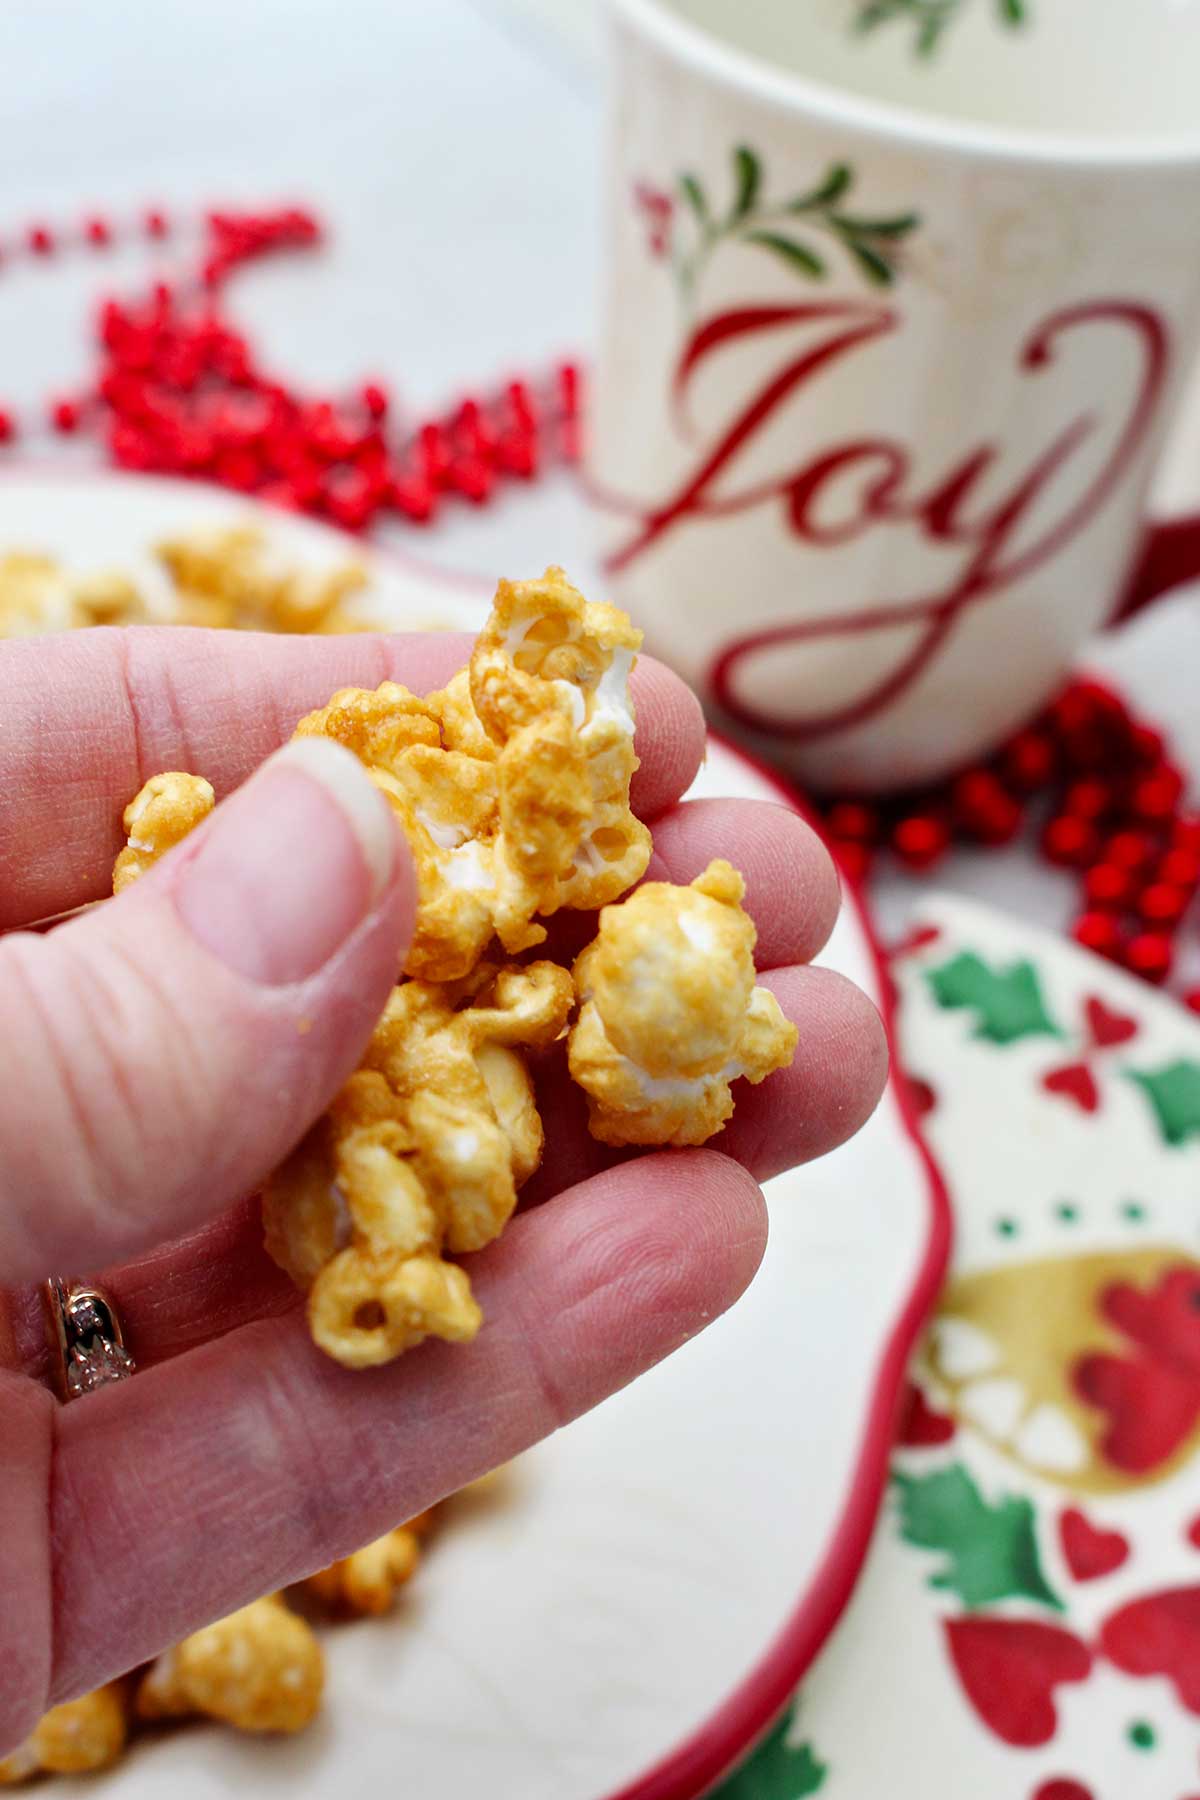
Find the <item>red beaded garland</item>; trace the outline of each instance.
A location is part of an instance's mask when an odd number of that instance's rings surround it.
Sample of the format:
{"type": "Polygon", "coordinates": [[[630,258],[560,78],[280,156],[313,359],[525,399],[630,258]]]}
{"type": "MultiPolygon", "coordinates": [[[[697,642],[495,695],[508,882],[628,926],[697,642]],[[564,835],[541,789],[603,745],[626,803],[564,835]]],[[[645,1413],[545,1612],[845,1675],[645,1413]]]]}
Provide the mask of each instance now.
{"type": "Polygon", "coordinates": [[[1064,813],[1050,819],[1043,832],[1041,842],[1044,853],[1050,862],[1067,867],[1086,867],[1093,861],[1099,848],[1100,839],[1094,825],[1087,819],[1064,813]]]}
{"type": "Polygon", "coordinates": [[[880,818],[878,810],[868,803],[852,800],[844,800],[833,803],[825,815],[825,822],[831,836],[839,841],[855,841],[870,845],[878,841],[880,830],[880,818]]]}
{"type": "Polygon", "coordinates": [[[925,869],[937,862],[948,848],[950,837],[948,826],[941,818],[926,814],[913,814],[900,820],[893,829],[891,843],[898,856],[912,869],[925,869]]]}
{"type": "Polygon", "coordinates": [[[1106,861],[1135,874],[1145,869],[1153,857],[1153,844],[1142,832],[1125,830],[1114,834],[1104,846],[1103,853],[1106,861]]]}
{"type": "Polygon", "coordinates": [[[1166,928],[1172,928],[1178,924],[1191,903],[1191,893],[1168,882],[1158,880],[1144,888],[1137,902],[1137,912],[1147,925],[1166,928]]]}
{"type": "Polygon", "coordinates": [[[1130,900],[1134,884],[1129,871],[1112,862],[1100,862],[1087,869],[1084,879],[1084,896],[1089,907],[1103,911],[1121,910],[1130,900]]]}
{"type": "MultiPolygon", "coordinates": [[[[495,394],[471,394],[448,412],[397,436],[391,397],[381,380],[365,380],[350,399],[303,395],[265,375],[245,337],[230,327],[223,313],[223,286],[238,267],[262,255],[319,244],[322,230],[314,214],[300,207],[260,212],[213,210],[206,215],[191,277],[183,273],[173,287],[157,281],[140,303],[109,297],[98,310],[97,334],[103,357],[92,391],[78,398],[58,397],[46,402],[45,419],[57,433],[97,429],[119,467],[201,476],[295,509],[323,513],[351,531],[366,530],[384,510],[420,526],[453,497],[482,506],[504,480],[531,480],[549,454],[571,461],[579,454],[583,403],[582,370],[574,361],[557,365],[544,385],[511,378],[495,394]]],[[[82,221],[82,242],[105,249],[116,235],[109,219],[96,212],[82,221]]],[[[173,222],[159,206],[141,213],[140,230],[153,241],[169,236],[173,222]]],[[[59,242],[50,226],[38,223],[26,231],[26,244],[36,254],[48,254],[59,242]]],[[[0,413],[0,443],[16,434],[12,415],[0,413]]]]}
{"type": "Polygon", "coordinates": [[[1092,911],[1081,914],[1072,925],[1071,932],[1074,939],[1084,947],[1102,956],[1115,957],[1120,953],[1123,942],[1123,935],[1118,921],[1111,913],[1092,911]]]}
{"type": "Polygon", "coordinates": [[[928,867],[956,839],[985,844],[1002,841],[1019,829],[1025,805],[1038,809],[1041,850],[1048,861],[1078,876],[1081,908],[1069,929],[1078,943],[1155,983],[1168,979],[1174,958],[1174,938],[1187,920],[1200,885],[1200,812],[1185,810],[1183,777],[1171,761],[1163,735],[1133,719],[1121,699],[1098,682],[1072,681],[1039,718],[985,761],[920,796],[897,796],[873,805],[857,798],[833,800],[825,809],[826,826],[842,860],[850,857],[857,877],[869,867],[873,845],[886,842],[910,868],[928,867]]]}
{"type": "Polygon", "coordinates": [[[1155,984],[1163,982],[1170,972],[1173,959],[1173,947],[1170,937],[1159,931],[1147,931],[1135,935],[1124,948],[1123,959],[1130,971],[1155,984]]]}

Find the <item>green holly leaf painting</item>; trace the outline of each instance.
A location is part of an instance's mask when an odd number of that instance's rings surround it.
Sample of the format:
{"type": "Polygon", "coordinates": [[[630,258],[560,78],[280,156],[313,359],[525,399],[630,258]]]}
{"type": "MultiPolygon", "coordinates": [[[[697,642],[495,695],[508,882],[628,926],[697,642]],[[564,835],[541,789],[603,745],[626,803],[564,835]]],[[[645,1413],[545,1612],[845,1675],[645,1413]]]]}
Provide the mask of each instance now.
{"type": "Polygon", "coordinates": [[[699,180],[694,174],[685,173],[679,177],[680,190],[698,219],[702,225],[707,224],[709,219],[709,208],[703,188],[699,180]]]}
{"type": "Polygon", "coordinates": [[[790,1708],[745,1761],[710,1795],[709,1800],[804,1800],[821,1788],[829,1769],[818,1760],[809,1743],[790,1748],[786,1742],[795,1711],[790,1708]]]}
{"type": "Polygon", "coordinates": [[[790,239],[778,233],[764,230],[745,233],[743,241],[765,247],[796,269],[813,278],[822,278],[826,273],[826,267],[822,260],[804,244],[790,239]]]}
{"type": "Polygon", "coordinates": [[[1006,967],[990,965],[974,952],[963,952],[939,967],[925,972],[937,1005],[947,1009],[969,1009],[978,1016],[974,1036],[1004,1046],[1025,1037],[1040,1035],[1060,1037],[1064,1034],[1048,1012],[1034,965],[1023,960],[1006,967]]]}
{"type": "Polygon", "coordinates": [[[962,1464],[956,1464],[919,1478],[896,1471],[892,1480],[900,1496],[900,1536],[915,1548],[943,1552],[946,1565],[930,1577],[929,1587],[956,1592],[966,1609],[973,1610],[1009,1597],[1023,1597],[1057,1611],[1064,1610],[1062,1601],[1044,1578],[1038,1555],[1032,1503],[1023,1496],[1005,1495],[990,1505],[962,1464]]]}
{"type": "Polygon", "coordinates": [[[1180,1060],[1155,1070],[1126,1070],[1127,1076],[1141,1087],[1151,1104],[1158,1127],[1165,1142],[1172,1146],[1182,1145],[1190,1136],[1200,1136],[1200,1064],[1187,1060],[1180,1060]]]}
{"type": "Polygon", "coordinates": [[[814,188],[791,199],[786,206],[787,212],[798,213],[818,208],[830,207],[849,190],[853,181],[853,173],[846,164],[834,164],[829,169],[819,185],[814,188]]]}
{"type": "Polygon", "coordinates": [[[761,164],[755,152],[746,144],[739,144],[734,150],[735,195],[730,215],[730,222],[735,222],[746,216],[752,209],[757,198],[761,180],[761,164]]]}

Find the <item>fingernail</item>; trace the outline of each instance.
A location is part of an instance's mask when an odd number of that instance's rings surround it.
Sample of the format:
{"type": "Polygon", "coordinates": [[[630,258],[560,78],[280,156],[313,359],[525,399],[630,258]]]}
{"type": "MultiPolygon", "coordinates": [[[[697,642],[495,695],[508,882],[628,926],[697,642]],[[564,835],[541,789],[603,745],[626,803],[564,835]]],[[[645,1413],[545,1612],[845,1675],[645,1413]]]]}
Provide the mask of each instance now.
{"type": "Polygon", "coordinates": [[[273,987],[304,980],[321,969],[374,906],[393,878],[398,840],[390,809],[352,753],[330,740],[310,738],[293,741],[276,753],[244,787],[218,808],[192,857],[184,862],[175,887],[176,909],[194,936],[229,968],[256,982],[273,987]]]}

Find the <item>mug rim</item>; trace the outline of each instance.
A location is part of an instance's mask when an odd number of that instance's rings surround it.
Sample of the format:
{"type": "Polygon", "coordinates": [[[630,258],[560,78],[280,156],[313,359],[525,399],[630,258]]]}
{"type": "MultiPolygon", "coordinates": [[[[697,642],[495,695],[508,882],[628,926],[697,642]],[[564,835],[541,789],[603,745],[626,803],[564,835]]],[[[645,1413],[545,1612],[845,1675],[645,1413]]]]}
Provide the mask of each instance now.
{"type": "Polygon", "coordinates": [[[900,105],[869,99],[842,88],[777,69],[764,59],[728,43],[655,0],[608,0],[610,20],[617,16],[688,67],[729,88],[755,91],[762,101],[780,111],[807,113],[826,125],[893,142],[907,138],[916,149],[951,151],[965,159],[986,162],[1021,162],[1046,168],[1101,169],[1141,169],[1176,168],[1200,161],[1200,132],[1137,136],[1056,135],[1026,128],[1007,128],[945,118],[900,105]]]}

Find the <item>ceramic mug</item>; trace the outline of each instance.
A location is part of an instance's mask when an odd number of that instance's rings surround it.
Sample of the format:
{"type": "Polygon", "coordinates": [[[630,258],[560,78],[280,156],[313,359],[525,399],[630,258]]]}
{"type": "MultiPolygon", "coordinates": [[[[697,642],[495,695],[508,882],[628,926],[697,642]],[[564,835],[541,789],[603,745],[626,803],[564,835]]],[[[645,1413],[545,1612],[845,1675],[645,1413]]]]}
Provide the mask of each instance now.
{"type": "Polygon", "coordinates": [[[611,593],[647,626],[648,646],[693,680],[717,718],[817,787],[884,789],[940,776],[994,745],[1042,704],[1091,632],[1200,567],[1200,518],[1146,529],[1142,502],[1200,324],[1200,3],[1114,0],[614,0],[606,309],[596,391],[591,472],[611,593]]]}

